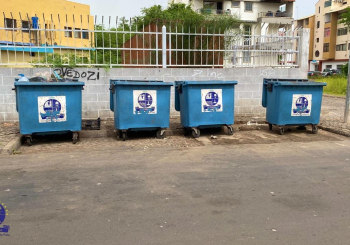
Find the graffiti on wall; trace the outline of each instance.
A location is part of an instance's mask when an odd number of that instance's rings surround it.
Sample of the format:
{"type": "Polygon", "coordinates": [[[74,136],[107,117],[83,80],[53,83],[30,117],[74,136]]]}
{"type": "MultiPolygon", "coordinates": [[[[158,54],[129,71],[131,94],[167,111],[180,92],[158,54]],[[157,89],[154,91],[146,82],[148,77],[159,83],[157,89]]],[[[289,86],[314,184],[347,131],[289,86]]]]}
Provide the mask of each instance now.
{"type": "Polygon", "coordinates": [[[90,81],[99,80],[100,76],[100,73],[98,68],[97,67],[97,71],[78,71],[72,68],[57,68],[53,70],[62,77],[76,79],[85,79],[88,81],[90,81]]]}

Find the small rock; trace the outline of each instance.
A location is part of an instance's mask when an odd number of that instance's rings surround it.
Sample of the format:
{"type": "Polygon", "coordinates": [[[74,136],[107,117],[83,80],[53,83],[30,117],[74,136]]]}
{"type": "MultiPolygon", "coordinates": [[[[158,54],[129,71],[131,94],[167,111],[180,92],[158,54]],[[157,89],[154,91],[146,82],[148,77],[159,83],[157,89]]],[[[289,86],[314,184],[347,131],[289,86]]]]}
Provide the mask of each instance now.
{"type": "Polygon", "coordinates": [[[10,190],[11,189],[7,189],[3,191],[9,192],[10,190]]]}
{"type": "Polygon", "coordinates": [[[98,186],[102,184],[101,183],[97,183],[98,186]]]}
{"type": "Polygon", "coordinates": [[[211,135],[211,139],[217,139],[217,136],[211,135]]]}
{"type": "Polygon", "coordinates": [[[278,230],[276,229],[272,229],[272,231],[276,232],[278,230]]]}

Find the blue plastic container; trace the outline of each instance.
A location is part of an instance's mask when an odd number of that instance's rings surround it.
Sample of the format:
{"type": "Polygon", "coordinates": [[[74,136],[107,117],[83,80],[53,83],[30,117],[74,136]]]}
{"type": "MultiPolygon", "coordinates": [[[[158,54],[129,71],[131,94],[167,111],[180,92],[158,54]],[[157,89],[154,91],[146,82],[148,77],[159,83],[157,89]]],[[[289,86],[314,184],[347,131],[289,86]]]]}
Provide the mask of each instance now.
{"type": "Polygon", "coordinates": [[[110,108],[114,113],[115,128],[119,130],[120,136],[125,140],[127,136],[127,131],[157,130],[156,137],[161,138],[165,137],[165,129],[169,127],[170,115],[170,89],[173,83],[157,81],[140,81],[114,80],[110,80],[110,108]]]}
{"type": "Polygon", "coordinates": [[[233,130],[231,126],[234,122],[234,96],[236,81],[176,81],[175,98],[175,109],[180,112],[182,125],[185,129],[185,131],[192,130],[192,134],[195,138],[200,136],[200,129],[206,128],[227,126],[229,130],[229,134],[233,134],[233,130]]]}
{"type": "Polygon", "coordinates": [[[68,132],[73,132],[73,143],[76,143],[78,136],[77,132],[81,130],[82,126],[82,91],[84,84],[83,82],[22,82],[18,81],[14,83],[16,94],[16,108],[19,114],[19,119],[20,133],[26,136],[28,145],[31,145],[32,139],[32,135],[60,134],[68,132]]]}
{"type": "Polygon", "coordinates": [[[272,130],[272,126],[276,125],[280,127],[280,134],[284,134],[284,126],[299,126],[304,129],[306,125],[312,125],[312,132],[317,134],[317,124],[319,124],[320,119],[323,91],[323,87],[327,85],[326,83],[320,83],[299,79],[264,79],[263,84],[262,106],[266,108],[266,119],[269,124],[270,130],[272,130]]]}

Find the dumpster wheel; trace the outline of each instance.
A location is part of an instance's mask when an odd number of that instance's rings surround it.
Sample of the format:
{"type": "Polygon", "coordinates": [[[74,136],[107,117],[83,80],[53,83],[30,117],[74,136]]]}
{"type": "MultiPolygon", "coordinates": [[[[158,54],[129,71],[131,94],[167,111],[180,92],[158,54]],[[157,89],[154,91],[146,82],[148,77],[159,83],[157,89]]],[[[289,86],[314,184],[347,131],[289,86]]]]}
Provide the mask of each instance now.
{"type": "Polygon", "coordinates": [[[284,131],[284,127],[280,127],[279,131],[280,133],[280,135],[284,135],[285,129],[284,131]]]}
{"type": "Polygon", "coordinates": [[[272,131],[273,125],[271,124],[269,124],[269,130],[272,131]]]}
{"type": "Polygon", "coordinates": [[[73,138],[72,136],[73,144],[76,144],[79,136],[78,132],[73,132],[73,138]]]}
{"type": "Polygon", "coordinates": [[[26,142],[28,146],[32,146],[33,143],[32,138],[31,136],[26,136],[26,142]]]}
{"type": "Polygon", "coordinates": [[[121,132],[123,141],[126,141],[127,137],[127,132],[125,131],[123,131],[121,132]]]}
{"type": "Polygon", "coordinates": [[[318,126],[316,125],[312,125],[312,134],[317,134],[318,130],[318,126]]]}
{"type": "Polygon", "coordinates": [[[160,139],[164,139],[166,136],[165,129],[158,129],[156,133],[156,138],[160,139]]]}
{"type": "Polygon", "coordinates": [[[233,127],[228,125],[227,127],[228,129],[228,135],[233,135],[234,133],[233,127]]]}
{"type": "Polygon", "coordinates": [[[200,136],[200,130],[196,128],[192,128],[192,136],[195,138],[199,138],[200,136]]]}

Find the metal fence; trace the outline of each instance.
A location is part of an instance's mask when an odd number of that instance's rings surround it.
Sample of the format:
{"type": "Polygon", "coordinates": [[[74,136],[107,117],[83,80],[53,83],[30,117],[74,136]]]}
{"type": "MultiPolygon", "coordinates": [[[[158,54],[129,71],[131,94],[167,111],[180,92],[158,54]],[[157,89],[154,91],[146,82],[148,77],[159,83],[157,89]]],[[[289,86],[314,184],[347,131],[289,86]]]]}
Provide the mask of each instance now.
{"type": "Polygon", "coordinates": [[[218,67],[298,67],[300,42],[297,30],[287,25],[283,26],[270,24],[240,24],[228,30],[222,30],[218,28],[211,29],[207,27],[186,25],[182,22],[164,23],[162,21],[142,22],[136,19],[114,18],[100,18],[89,16],[64,16],[54,15],[46,16],[12,15],[8,16],[4,15],[3,23],[0,22],[0,67],[10,66],[25,67],[75,66],[80,67],[218,67]]]}

